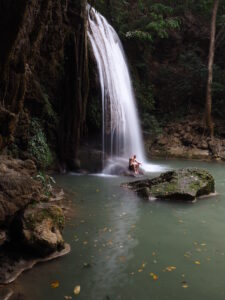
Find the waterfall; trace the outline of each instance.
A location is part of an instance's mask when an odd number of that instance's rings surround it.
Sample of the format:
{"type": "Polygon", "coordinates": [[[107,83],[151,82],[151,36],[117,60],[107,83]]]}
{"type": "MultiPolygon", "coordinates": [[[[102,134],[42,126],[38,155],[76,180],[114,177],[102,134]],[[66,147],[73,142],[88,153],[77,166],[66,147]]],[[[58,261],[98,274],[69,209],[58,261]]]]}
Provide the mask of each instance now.
{"type": "Polygon", "coordinates": [[[113,28],[102,15],[88,4],[88,35],[97,64],[102,96],[102,140],[104,173],[111,173],[112,168],[117,164],[122,165],[123,163],[127,169],[128,159],[131,155],[136,154],[138,160],[142,162],[142,167],[145,171],[156,172],[160,172],[165,169],[159,165],[149,164],[145,159],[145,155],[139,120],[135,103],[135,98],[125,54],[120,40],[117,34],[113,28]],[[105,158],[111,157],[111,163],[105,164],[105,158]]]}
{"type": "Polygon", "coordinates": [[[135,104],[135,98],[126,59],[121,42],[117,34],[113,28],[102,15],[89,6],[88,7],[89,14],[88,15],[89,24],[88,29],[88,36],[96,59],[101,87],[102,101],[102,114],[103,118],[102,123],[103,130],[102,135],[103,153],[107,154],[111,157],[123,157],[127,159],[134,153],[140,161],[144,161],[144,150],[139,123],[137,111],[135,104]]]}

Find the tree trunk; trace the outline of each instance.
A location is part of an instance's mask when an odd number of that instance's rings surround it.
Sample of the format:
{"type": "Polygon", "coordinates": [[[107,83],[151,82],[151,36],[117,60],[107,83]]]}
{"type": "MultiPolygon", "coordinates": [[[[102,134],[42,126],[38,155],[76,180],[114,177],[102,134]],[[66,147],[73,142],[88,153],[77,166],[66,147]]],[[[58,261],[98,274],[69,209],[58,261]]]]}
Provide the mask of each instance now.
{"type": "Polygon", "coordinates": [[[213,72],[213,68],[215,49],[215,45],[216,25],[216,18],[219,4],[219,0],[214,0],[213,10],[212,15],[211,23],[210,44],[209,52],[208,71],[208,78],[206,96],[205,117],[205,122],[210,131],[210,135],[213,140],[214,134],[214,124],[212,118],[212,90],[213,72]]]}

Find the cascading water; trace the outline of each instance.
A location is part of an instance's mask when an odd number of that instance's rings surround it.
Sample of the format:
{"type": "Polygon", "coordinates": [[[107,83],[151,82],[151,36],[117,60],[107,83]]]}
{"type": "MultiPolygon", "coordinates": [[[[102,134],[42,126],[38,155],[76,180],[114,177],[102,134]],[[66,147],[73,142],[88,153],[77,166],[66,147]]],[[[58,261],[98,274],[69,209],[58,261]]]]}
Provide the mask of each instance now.
{"type": "Polygon", "coordinates": [[[105,18],[93,9],[89,7],[89,29],[88,34],[97,63],[102,93],[103,130],[103,151],[108,153],[112,156],[122,156],[127,158],[132,154],[137,154],[138,158],[143,160],[144,158],[143,144],[140,131],[137,113],[135,105],[135,100],[129,73],[122,45],[118,36],[115,31],[105,18]]]}
{"type": "Polygon", "coordinates": [[[88,5],[88,19],[89,23],[88,30],[88,36],[96,59],[100,82],[101,87],[102,99],[103,130],[102,134],[103,154],[103,162],[106,156],[118,161],[118,157],[126,159],[126,164],[131,155],[136,154],[141,163],[145,161],[144,149],[135,101],[135,98],[128,68],[122,45],[118,36],[113,28],[101,14],[88,5]]]}

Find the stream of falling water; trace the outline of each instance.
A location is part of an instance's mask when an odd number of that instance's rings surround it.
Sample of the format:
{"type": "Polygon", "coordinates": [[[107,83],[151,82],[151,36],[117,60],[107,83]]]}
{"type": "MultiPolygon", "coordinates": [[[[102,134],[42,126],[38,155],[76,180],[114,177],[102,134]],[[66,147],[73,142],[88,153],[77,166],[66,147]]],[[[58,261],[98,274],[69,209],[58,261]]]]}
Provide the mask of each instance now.
{"type": "Polygon", "coordinates": [[[123,48],[119,38],[116,32],[103,16],[93,9],[89,7],[89,27],[88,34],[97,63],[98,70],[101,87],[102,97],[103,132],[103,153],[107,154],[111,157],[122,157],[127,158],[134,154],[143,162],[145,157],[143,144],[136,106],[135,105],[135,100],[129,72],[123,48]]]}
{"type": "Polygon", "coordinates": [[[102,140],[104,173],[112,173],[113,167],[118,166],[127,167],[128,159],[132,155],[136,154],[138,160],[142,162],[142,167],[147,171],[159,171],[161,166],[152,165],[148,164],[145,158],[144,147],[137,110],[135,103],[135,99],[127,62],[121,42],[116,32],[103,16],[88,4],[88,36],[96,59],[101,89],[102,99],[102,140]]]}

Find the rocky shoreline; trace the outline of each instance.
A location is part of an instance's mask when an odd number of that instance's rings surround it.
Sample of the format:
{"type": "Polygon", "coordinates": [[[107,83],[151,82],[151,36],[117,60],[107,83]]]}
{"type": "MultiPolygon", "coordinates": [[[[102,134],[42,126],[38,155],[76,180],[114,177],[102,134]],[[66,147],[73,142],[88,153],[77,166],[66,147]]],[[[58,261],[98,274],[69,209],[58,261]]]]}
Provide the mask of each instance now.
{"type": "Polygon", "coordinates": [[[191,115],[192,116],[188,116],[181,120],[168,123],[163,129],[161,133],[157,135],[145,134],[145,143],[146,151],[150,158],[171,158],[194,159],[204,160],[208,161],[212,160],[221,161],[225,161],[225,137],[223,134],[224,130],[223,125],[220,121],[216,126],[218,133],[213,140],[208,136],[201,117],[197,118],[191,115]]]}
{"type": "Polygon", "coordinates": [[[64,255],[70,252],[70,246],[66,244],[62,236],[62,232],[65,224],[65,217],[62,205],[64,200],[64,195],[63,191],[53,186],[51,177],[38,172],[34,163],[32,160],[24,160],[14,159],[8,156],[0,156],[0,293],[1,299],[8,299],[12,296],[12,291],[1,288],[1,286],[12,282],[25,270],[32,268],[36,263],[51,260],[64,255]]]}

